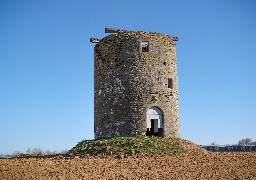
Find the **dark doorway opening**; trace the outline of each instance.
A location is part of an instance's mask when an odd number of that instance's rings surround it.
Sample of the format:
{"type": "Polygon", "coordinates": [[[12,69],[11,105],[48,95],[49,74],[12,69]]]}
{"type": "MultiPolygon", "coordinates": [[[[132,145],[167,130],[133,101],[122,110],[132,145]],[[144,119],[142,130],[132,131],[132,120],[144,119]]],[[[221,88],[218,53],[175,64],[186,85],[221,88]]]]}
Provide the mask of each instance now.
{"type": "Polygon", "coordinates": [[[149,120],[151,121],[151,128],[147,128],[146,135],[147,136],[158,136],[158,119],[153,119],[149,120]]]}

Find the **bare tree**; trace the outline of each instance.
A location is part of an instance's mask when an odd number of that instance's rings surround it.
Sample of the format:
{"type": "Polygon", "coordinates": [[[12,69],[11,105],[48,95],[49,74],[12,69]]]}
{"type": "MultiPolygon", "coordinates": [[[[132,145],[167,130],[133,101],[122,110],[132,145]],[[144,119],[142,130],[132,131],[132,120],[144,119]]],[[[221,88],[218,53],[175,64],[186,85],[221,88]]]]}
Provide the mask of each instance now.
{"type": "Polygon", "coordinates": [[[14,151],[13,156],[16,157],[20,157],[24,155],[21,151],[14,151]]]}
{"type": "Polygon", "coordinates": [[[52,151],[48,149],[45,151],[44,150],[44,155],[54,155],[58,153],[56,151],[52,151]]]}
{"type": "Polygon", "coordinates": [[[239,140],[238,145],[252,145],[253,143],[251,139],[249,138],[244,138],[246,139],[239,140]]]}
{"type": "Polygon", "coordinates": [[[26,152],[26,154],[30,155],[31,153],[31,149],[29,147],[26,152]]]}
{"type": "Polygon", "coordinates": [[[63,150],[59,152],[61,153],[59,154],[65,154],[70,150],[63,150]]]}
{"type": "Polygon", "coordinates": [[[40,148],[34,148],[31,152],[32,155],[40,156],[43,155],[43,150],[40,148]]]}
{"type": "Polygon", "coordinates": [[[215,142],[213,142],[209,145],[215,146],[219,145],[215,142]]]}

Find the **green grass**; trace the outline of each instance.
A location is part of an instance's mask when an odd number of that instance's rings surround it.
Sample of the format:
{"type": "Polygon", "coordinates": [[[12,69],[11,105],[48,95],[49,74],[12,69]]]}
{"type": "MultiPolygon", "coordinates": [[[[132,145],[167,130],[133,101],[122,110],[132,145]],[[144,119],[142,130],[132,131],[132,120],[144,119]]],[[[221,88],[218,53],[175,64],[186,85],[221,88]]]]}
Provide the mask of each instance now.
{"type": "Polygon", "coordinates": [[[97,155],[105,154],[106,155],[116,155],[120,154],[129,155],[143,154],[150,155],[175,155],[180,154],[186,152],[180,147],[180,138],[165,138],[157,137],[151,136],[153,137],[141,136],[137,136],[133,137],[115,137],[110,139],[88,140],[84,140],[80,142],[74,147],[69,151],[67,153],[68,156],[97,155]]]}

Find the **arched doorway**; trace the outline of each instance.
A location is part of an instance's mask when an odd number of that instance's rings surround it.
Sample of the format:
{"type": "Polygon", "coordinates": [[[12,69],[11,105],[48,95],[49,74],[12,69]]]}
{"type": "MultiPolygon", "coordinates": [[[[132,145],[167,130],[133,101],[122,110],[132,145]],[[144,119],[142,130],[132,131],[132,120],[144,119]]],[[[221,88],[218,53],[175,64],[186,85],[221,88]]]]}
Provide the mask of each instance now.
{"type": "Polygon", "coordinates": [[[153,108],[148,109],[147,114],[147,120],[146,118],[147,124],[147,130],[146,135],[149,136],[153,136],[151,135],[158,136],[162,136],[163,130],[163,116],[162,112],[159,108],[155,107],[151,107],[153,108]]]}

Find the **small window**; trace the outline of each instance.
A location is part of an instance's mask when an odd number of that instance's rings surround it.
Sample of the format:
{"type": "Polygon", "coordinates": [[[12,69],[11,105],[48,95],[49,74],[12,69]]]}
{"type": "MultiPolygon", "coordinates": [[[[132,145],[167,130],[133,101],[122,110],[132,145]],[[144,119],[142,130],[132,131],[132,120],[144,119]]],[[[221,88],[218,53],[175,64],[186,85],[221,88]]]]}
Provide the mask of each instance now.
{"type": "Polygon", "coordinates": [[[168,78],[168,88],[172,88],[171,89],[173,88],[173,82],[172,78],[168,78]]]}
{"type": "Polygon", "coordinates": [[[148,41],[144,41],[142,42],[141,43],[141,51],[144,52],[149,52],[149,42],[148,41]]]}

